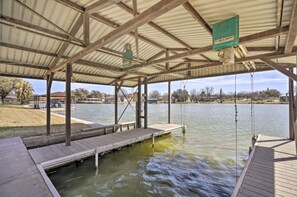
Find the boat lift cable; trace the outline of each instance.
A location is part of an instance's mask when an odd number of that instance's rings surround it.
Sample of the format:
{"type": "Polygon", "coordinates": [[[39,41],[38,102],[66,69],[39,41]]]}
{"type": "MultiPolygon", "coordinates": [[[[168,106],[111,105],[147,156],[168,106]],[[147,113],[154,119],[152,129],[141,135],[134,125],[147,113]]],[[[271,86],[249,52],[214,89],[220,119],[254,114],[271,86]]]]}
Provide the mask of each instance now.
{"type": "MultiPolygon", "coordinates": [[[[181,105],[180,104],[181,110],[181,123],[184,127],[185,125],[185,111],[184,104],[182,104],[186,101],[183,101],[181,105]]],[[[182,88],[181,88],[183,92],[184,93],[186,89],[186,85],[188,81],[189,80],[185,81],[186,82],[183,81],[181,82],[182,88]]]]}
{"type": "Polygon", "coordinates": [[[235,166],[236,176],[236,180],[237,182],[238,174],[238,166],[237,168],[238,160],[238,156],[237,158],[238,152],[238,147],[237,149],[238,145],[238,116],[237,99],[237,75],[235,72],[235,78],[234,76],[235,81],[234,88],[234,99],[235,115],[235,136],[236,140],[235,149],[235,166]]]}
{"type": "MultiPolygon", "coordinates": [[[[133,96],[128,100],[127,98],[128,103],[125,107],[117,121],[118,123],[120,121],[125,112],[129,105],[130,105],[133,111],[135,112],[134,108],[132,107],[131,102],[133,98],[133,96]]],[[[138,89],[137,87],[133,94],[134,95],[138,90],[138,89]]],[[[125,95],[123,91],[122,93],[125,95]]]]}

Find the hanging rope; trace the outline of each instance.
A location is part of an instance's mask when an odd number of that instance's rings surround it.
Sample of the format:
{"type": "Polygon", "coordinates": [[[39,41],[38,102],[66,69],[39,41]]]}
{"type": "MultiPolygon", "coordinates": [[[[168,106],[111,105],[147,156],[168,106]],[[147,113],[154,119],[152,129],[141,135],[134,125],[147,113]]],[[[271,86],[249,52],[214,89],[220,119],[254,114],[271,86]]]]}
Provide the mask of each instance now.
{"type": "Polygon", "coordinates": [[[237,166],[238,160],[238,156],[237,158],[238,152],[238,147],[237,149],[238,145],[238,116],[237,99],[237,76],[235,72],[235,80],[234,91],[235,89],[234,94],[234,99],[235,115],[235,136],[236,140],[235,149],[235,164],[236,176],[236,180],[237,182],[238,174],[237,166]]]}

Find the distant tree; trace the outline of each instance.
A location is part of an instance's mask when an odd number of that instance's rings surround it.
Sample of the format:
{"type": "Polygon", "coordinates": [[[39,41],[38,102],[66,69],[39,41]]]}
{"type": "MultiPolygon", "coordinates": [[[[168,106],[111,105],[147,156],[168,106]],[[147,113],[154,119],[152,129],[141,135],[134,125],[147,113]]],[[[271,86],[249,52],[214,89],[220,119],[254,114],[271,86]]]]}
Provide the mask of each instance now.
{"type": "Polygon", "coordinates": [[[161,93],[157,90],[152,90],[154,91],[150,92],[149,97],[155,99],[159,99],[160,96],[161,98],[161,93]]]}
{"type": "Polygon", "coordinates": [[[213,95],[214,91],[214,89],[215,88],[211,87],[206,86],[205,89],[205,93],[208,100],[210,96],[213,95]]]}
{"type": "Polygon", "coordinates": [[[92,90],[90,94],[89,93],[88,98],[101,98],[102,96],[101,92],[96,90],[92,90]]]}
{"type": "Polygon", "coordinates": [[[0,92],[2,104],[4,104],[4,100],[9,93],[13,90],[15,86],[15,82],[16,80],[12,78],[6,77],[0,77],[0,92]]]}
{"type": "Polygon", "coordinates": [[[34,90],[32,84],[31,85],[28,81],[22,80],[18,80],[15,85],[15,90],[17,97],[21,104],[23,104],[29,100],[27,99],[30,99],[33,95],[34,90]]]}
{"type": "Polygon", "coordinates": [[[206,93],[204,89],[201,89],[200,92],[200,100],[202,100],[203,101],[206,95],[206,93]]]}
{"type": "Polygon", "coordinates": [[[79,89],[75,89],[73,92],[74,96],[76,97],[78,101],[81,101],[86,100],[89,94],[89,91],[86,89],[82,88],[77,88],[79,89]]]}
{"type": "Polygon", "coordinates": [[[189,94],[187,90],[177,89],[179,90],[177,90],[172,93],[172,97],[179,102],[183,102],[187,101],[187,100],[189,96],[189,94]]]}
{"type": "Polygon", "coordinates": [[[196,89],[192,89],[190,92],[190,101],[193,102],[197,102],[199,98],[198,91],[197,93],[196,89]]]}

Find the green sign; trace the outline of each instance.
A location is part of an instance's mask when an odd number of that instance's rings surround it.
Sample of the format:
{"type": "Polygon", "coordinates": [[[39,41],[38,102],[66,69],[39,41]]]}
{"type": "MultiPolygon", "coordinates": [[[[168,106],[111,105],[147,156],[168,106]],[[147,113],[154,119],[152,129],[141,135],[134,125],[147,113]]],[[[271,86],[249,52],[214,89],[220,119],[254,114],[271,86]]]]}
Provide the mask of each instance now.
{"type": "Polygon", "coordinates": [[[129,67],[131,67],[132,66],[133,54],[132,50],[126,50],[123,54],[123,66],[124,68],[129,67]]]}
{"type": "Polygon", "coordinates": [[[233,17],[221,22],[214,24],[212,28],[213,34],[212,33],[213,44],[212,46],[213,50],[220,50],[226,48],[232,47],[233,46],[237,46],[239,43],[239,17],[238,15],[234,17],[233,17]]]}

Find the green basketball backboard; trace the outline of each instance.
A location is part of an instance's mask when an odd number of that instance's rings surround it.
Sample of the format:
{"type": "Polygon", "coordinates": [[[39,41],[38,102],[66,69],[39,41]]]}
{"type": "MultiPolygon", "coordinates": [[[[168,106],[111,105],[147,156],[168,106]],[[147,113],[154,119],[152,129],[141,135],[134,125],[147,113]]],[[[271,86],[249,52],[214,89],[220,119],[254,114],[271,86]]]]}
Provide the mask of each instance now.
{"type": "Polygon", "coordinates": [[[212,29],[213,33],[213,50],[220,50],[226,48],[232,47],[233,46],[237,46],[239,43],[239,17],[238,15],[224,21],[214,24],[212,29]]]}

